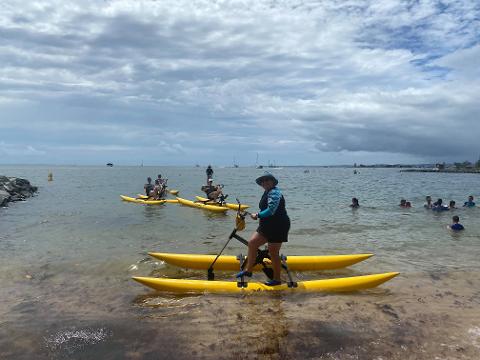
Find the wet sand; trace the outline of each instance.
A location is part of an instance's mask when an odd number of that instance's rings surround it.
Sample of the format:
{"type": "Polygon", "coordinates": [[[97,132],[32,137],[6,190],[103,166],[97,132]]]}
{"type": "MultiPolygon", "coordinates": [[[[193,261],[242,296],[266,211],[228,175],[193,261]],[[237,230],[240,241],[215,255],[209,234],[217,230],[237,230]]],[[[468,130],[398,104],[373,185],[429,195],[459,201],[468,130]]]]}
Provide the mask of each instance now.
{"type": "Polygon", "coordinates": [[[66,284],[63,293],[57,290],[64,287],[48,277],[28,279],[31,283],[26,286],[44,287],[44,291],[32,289],[36,296],[28,299],[28,291],[22,290],[23,298],[16,305],[3,303],[0,327],[0,358],[5,359],[160,359],[184,358],[201,359],[279,359],[303,358],[326,359],[472,359],[480,358],[480,282],[477,272],[452,271],[448,273],[423,273],[402,275],[378,288],[363,292],[344,294],[252,294],[241,296],[208,294],[204,295],[178,296],[152,293],[141,287],[125,282],[126,294],[120,297],[113,297],[111,289],[91,288],[82,294],[69,292],[66,284]],[[132,296],[133,291],[142,295],[132,296]]]}

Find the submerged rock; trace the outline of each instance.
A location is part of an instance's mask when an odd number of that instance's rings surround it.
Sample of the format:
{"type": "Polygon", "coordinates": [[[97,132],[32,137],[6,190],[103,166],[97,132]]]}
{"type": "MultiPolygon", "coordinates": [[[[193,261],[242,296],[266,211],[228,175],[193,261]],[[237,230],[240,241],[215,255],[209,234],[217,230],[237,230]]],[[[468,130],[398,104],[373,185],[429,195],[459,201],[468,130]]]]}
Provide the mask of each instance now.
{"type": "Polygon", "coordinates": [[[34,195],[38,190],[37,186],[32,186],[28,180],[21,178],[12,177],[0,176],[0,206],[6,206],[8,202],[25,200],[25,199],[34,195]]]}

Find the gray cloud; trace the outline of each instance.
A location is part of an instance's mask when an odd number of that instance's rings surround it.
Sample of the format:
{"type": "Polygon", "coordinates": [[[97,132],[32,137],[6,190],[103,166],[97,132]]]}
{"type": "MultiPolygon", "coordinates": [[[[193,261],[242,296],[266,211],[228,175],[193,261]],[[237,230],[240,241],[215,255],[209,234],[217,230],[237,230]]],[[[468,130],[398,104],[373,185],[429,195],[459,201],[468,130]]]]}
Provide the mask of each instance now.
{"type": "Polygon", "coordinates": [[[13,160],[12,149],[40,149],[35,158],[47,163],[56,149],[68,149],[68,158],[83,163],[82,149],[96,149],[100,160],[102,152],[116,162],[133,161],[145,153],[145,147],[164,149],[172,163],[199,163],[199,157],[214,153],[218,162],[229,163],[235,154],[264,154],[291,164],[300,162],[349,161],[363,154],[377,154],[379,161],[403,158],[451,160],[472,158],[479,128],[477,117],[480,106],[474,95],[480,90],[478,65],[480,29],[479,23],[480,7],[476,1],[452,1],[446,5],[439,1],[405,2],[325,1],[319,2],[285,1],[280,2],[254,1],[218,3],[209,1],[86,1],[81,4],[54,0],[31,2],[12,1],[3,6],[0,19],[0,138],[13,160]]]}

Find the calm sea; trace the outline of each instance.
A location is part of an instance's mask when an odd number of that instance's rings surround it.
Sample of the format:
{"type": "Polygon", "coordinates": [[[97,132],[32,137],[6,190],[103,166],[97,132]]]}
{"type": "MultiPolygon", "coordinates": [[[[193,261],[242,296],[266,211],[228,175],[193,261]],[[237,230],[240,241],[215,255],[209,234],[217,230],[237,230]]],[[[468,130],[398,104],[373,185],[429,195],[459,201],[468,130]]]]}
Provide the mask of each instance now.
{"type": "MultiPolygon", "coordinates": [[[[165,329],[173,322],[171,314],[193,314],[201,301],[223,301],[221,296],[192,297],[152,296],[149,290],[130,280],[131,275],[203,278],[203,273],[169,267],[148,257],[148,251],[188,253],[216,253],[223,245],[234,226],[234,212],[220,215],[174,204],[146,206],[122,202],[119,196],[141,194],[147,176],[154,178],[160,173],[167,178],[169,187],[180,190],[180,196],[193,200],[206,178],[204,168],[182,167],[94,167],[0,166],[0,175],[24,177],[40,188],[38,195],[25,202],[15,203],[0,209],[0,357],[89,358],[90,353],[117,358],[124,357],[129,351],[142,357],[155,356],[130,347],[136,342],[140,345],[159,324],[165,329]],[[47,176],[51,170],[55,181],[47,182],[47,176]]],[[[479,272],[480,208],[464,209],[460,206],[472,194],[480,201],[480,174],[401,173],[396,169],[362,169],[354,176],[353,169],[335,168],[286,168],[270,170],[278,178],[292,222],[289,242],[282,247],[284,254],[340,254],[374,252],[376,256],[351,268],[327,274],[304,274],[306,278],[363,274],[399,270],[404,278],[415,278],[419,274],[455,271],[479,272]],[[433,199],[455,200],[460,209],[438,213],[423,209],[425,195],[431,195],[433,199]],[[467,230],[455,234],[445,228],[457,214],[467,230]],[[355,211],[348,207],[353,196],[359,199],[361,207],[355,211]],[[401,209],[398,205],[402,197],[412,203],[412,209],[401,209]]],[[[214,168],[214,182],[224,184],[224,191],[233,203],[236,197],[256,210],[262,191],[253,180],[264,172],[253,168],[214,168]]],[[[225,253],[234,254],[247,251],[242,245],[232,240],[225,253]]],[[[243,234],[247,239],[257,224],[250,220],[243,234]]],[[[377,290],[371,290],[372,296],[382,296],[377,290]]],[[[161,338],[167,343],[174,340],[161,338]]]]}

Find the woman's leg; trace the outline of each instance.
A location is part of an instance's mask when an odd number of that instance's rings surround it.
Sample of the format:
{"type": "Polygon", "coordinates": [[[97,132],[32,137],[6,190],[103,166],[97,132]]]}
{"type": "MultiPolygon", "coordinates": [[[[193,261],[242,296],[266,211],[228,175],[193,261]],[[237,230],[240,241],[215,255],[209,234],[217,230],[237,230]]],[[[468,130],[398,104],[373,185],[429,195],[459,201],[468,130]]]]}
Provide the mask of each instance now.
{"type": "Polygon", "coordinates": [[[273,271],[274,273],[274,280],[280,281],[281,263],[279,252],[281,247],[282,243],[268,243],[268,248],[271,259],[273,271]]]}
{"type": "Polygon", "coordinates": [[[248,247],[247,264],[245,270],[249,272],[252,272],[253,267],[254,267],[257,254],[257,251],[260,246],[266,243],[267,243],[267,239],[263,236],[257,232],[255,232],[250,239],[248,243],[248,247]]]}

